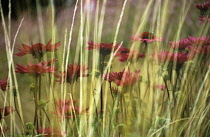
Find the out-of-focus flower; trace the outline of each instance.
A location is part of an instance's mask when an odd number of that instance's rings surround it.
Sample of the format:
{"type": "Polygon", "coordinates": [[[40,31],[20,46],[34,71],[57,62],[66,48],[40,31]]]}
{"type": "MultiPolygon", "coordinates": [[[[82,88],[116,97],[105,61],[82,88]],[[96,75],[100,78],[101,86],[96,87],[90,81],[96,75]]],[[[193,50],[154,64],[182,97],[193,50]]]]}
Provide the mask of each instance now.
{"type": "Polygon", "coordinates": [[[204,55],[210,55],[210,45],[208,46],[199,47],[195,47],[191,46],[187,48],[192,52],[204,55]]]}
{"type": "Polygon", "coordinates": [[[124,70],[120,72],[110,72],[109,74],[105,74],[104,79],[108,81],[108,82],[112,82],[118,85],[118,86],[122,86],[123,87],[132,85],[136,83],[139,78],[139,76],[140,70],[132,73],[133,72],[127,71],[126,72],[124,68],[124,70]]]}
{"type": "Polygon", "coordinates": [[[154,85],[155,90],[156,89],[163,90],[165,89],[165,85],[154,85]]]}
{"type": "Polygon", "coordinates": [[[15,72],[20,73],[22,74],[27,73],[34,76],[40,76],[45,74],[43,73],[54,73],[57,69],[54,68],[54,66],[47,66],[42,64],[42,62],[41,62],[37,64],[31,64],[24,66],[17,64],[15,65],[17,65],[16,70],[15,72]]]}
{"type": "Polygon", "coordinates": [[[169,42],[169,47],[173,48],[174,49],[184,50],[185,49],[189,46],[191,45],[191,43],[188,39],[184,38],[184,39],[179,40],[181,41],[175,41],[169,42]]]}
{"type": "Polygon", "coordinates": [[[2,91],[5,91],[7,89],[8,85],[7,78],[6,78],[0,81],[0,87],[2,91]]]}
{"type": "Polygon", "coordinates": [[[200,16],[199,19],[201,22],[201,24],[205,22],[209,22],[210,24],[210,17],[200,16]]]}
{"type": "Polygon", "coordinates": [[[45,45],[41,43],[32,44],[32,46],[31,47],[27,45],[23,44],[22,45],[23,48],[22,49],[20,48],[19,50],[20,52],[14,55],[20,56],[20,57],[25,55],[28,54],[32,54],[34,58],[38,58],[43,57],[44,53],[47,52],[52,52],[56,51],[59,46],[60,46],[60,42],[54,43],[56,44],[51,44],[51,40],[45,45]]]}
{"type": "Polygon", "coordinates": [[[208,2],[204,2],[203,4],[195,4],[194,6],[198,9],[200,10],[201,14],[202,15],[206,15],[207,12],[210,8],[210,1],[206,1],[208,2]]]}
{"type": "Polygon", "coordinates": [[[61,99],[57,101],[56,104],[56,112],[53,113],[57,115],[58,115],[59,118],[66,118],[75,117],[79,115],[81,115],[85,113],[88,113],[89,108],[87,108],[83,110],[82,111],[80,107],[76,107],[76,105],[77,101],[75,100],[67,99],[69,100],[61,100],[61,99]]]}
{"type": "Polygon", "coordinates": [[[129,53],[131,51],[129,50],[131,49],[122,47],[119,51],[119,52],[116,53],[115,56],[119,56],[120,54],[129,53]]]}
{"type": "Polygon", "coordinates": [[[5,106],[1,108],[0,109],[0,120],[4,117],[9,115],[10,114],[15,111],[13,107],[9,106],[5,106]]]}
{"type": "Polygon", "coordinates": [[[142,41],[144,43],[148,43],[156,41],[163,41],[163,38],[161,37],[157,37],[152,34],[154,33],[146,32],[141,33],[143,34],[136,35],[132,37],[131,38],[132,41],[142,41]]]}
{"type": "Polygon", "coordinates": [[[43,137],[62,137],[63,134],[62,133],[58,128],[54,128],[50,127],[45,128],[41,127],[43,128],[37,129],[37,131],[38,133],[43,135],[41,136],[43,137]]]}
{"type": "Polygon", "coordinates": [[[49,66],[55,63],[58,59],[54,58],[52,59],[51,59],[47,61],[43,61],[41,62],[43,66],[49,66]]]}
{"type": "Polygon", "coordinates": [[[205,55],[209,55],[210,53],[210,36],[195,37],[189,36],[188,38],[191,43],[191,44],[192,45],[187,48],[192,52],[205,55]]]}
{"type": "Polygon", "coordinates": [[[161,52],[157,53],[153,53],[153,55],[152,56],[160,62],[164,63],[168,61],[169,62],[177,62],[178,64],[182,64],[187,61],[192,59],[194,56],[194,55],[189,53],[183,52],[180,53],[178,52],[173,53],[173,52],[162,50],[161,52]]]}
{"type": "Polygon", "coordinates": [[[108,43],[103,43],[97,44],[92,41],[90,42],[88,42],[88,47],[86,49],[90,50],[94,49],[98,49],[100,53],[102,56],[106,56],[110,54],[111,54],[112,50],[115,52],[117,50],[119,50],[120,51],[122,47],[120,43],[118,43],[115,45],[112,44],[114,43],[106,44],[108,43]]]}
{"type": "Polygon", "coordinates": [[[210,36],[195,37],[189,36],[188,39],[191,43],[192,46],[209,46],[210,44],[210,36]]]}
{"type": "Polygon", "coordinates": [[[77,63],[74,64],[72,64],[68,65],[67,70],[67,72],[60,72],[60,74],[56,74],[54,75],[58,78],[57,82],[61,83],[65,82],[69,82],[70,83],[78,80],[79,77],[87,77],[90,75],[85,72],[89,69],[88,68],[87,66],[83,65],[82,66],[77,64],[77,63]]]}
{"type": "Polygon", "coordinates": [[[119,61],[124,62],[128,60],[132,61],[133,60],[138,60],[140,58],[145,58],[145,54],[143,53],[140,54],[138,50],[134,50],[127,53],[122,53],[117,55],[121,56],[119,57],[119,61]]]}

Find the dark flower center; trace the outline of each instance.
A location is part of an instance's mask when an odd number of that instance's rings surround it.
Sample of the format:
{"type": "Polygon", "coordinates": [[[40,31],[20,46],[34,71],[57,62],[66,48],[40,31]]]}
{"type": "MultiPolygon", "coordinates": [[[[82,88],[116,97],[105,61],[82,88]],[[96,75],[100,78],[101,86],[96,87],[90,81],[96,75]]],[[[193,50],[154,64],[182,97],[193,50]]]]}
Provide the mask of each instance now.
{"type": "Polygon", "coordinates": [[[145,39],[154,39],[155,36],[151,33],[149,32],[142,32],[144,33],[140,34],[140,38],[145,39]]]}

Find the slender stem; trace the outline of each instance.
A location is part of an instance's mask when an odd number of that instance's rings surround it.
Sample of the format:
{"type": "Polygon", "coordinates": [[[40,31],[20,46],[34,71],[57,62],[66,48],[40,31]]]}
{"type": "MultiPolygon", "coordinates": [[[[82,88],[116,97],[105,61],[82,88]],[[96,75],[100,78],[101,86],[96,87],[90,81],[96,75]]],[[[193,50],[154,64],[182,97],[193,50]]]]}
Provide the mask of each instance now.
{"type": "Polygon", "coordinates": [[[173,94],[174,102],[174,106],[176,104],[176,100],[175,93],[177,90],[177,86],[179,79],[180,69],[177,69],[176,71],[176,75],[177,74],[175,83],[173,87],[173,94]]]}
{"type": "Polygon", "coordinates": [[[103,78],[103,74],[104,66],[105,56],[102,55],[101,58],[102,56],[101,61],[101,67],[100,71],[101,75],[101,89],[100,96],[101,110],[101,115],[103,111],[103,83],[102,85],[103,78]]]}
{"type": "Polygon", "coordinates": [[[114,103],[114,95],[113,95],[111,87],[112,87],[111,84],[111,82],[109,82],[109,84],[110,92],[114,103]]]}
{"type": "Polygon", "coordinates": [[[37,96],[38,92],[38,76],[36,76],[35,81],[35,88],[34,95],[35,109],[34,122],[34,127],[35,125],[37,129],[39,129],[38,122],[38,94],[37,96]]]}
{"type": "Polygon", "coordinates": [[[165,84],[168,96],[169,100],[170,100],[170,95],[167,83],[167,82],[163,77],[163,80],[165,84]]]}
{"type": "Polygon", "coordinates": [[[42,109],[47,118],[50,125],[51,125],[50,119],[48,115],[47,114],[47,113],[44,108],[42,109]]]}
{"type": "Polygon", "coordinates": [[[147,72],[148,84],[147,89],[145,93],[144,98],[146,97],[146,93],[147,93],[149,89],[149,95],[150,93],[150,76],[149,72],[150,68],[149,63],[149,54],[148,43],[147,42],[143,42],[145,43],[145,49],[147,53],[146,61],[148,62],[146,62],[147,68],[147,72]]]}
{"type": "MultiPolygon", "coordinates": [[[[39,94],[38,101],[42,100],[41,99],[41,74],[39,77],[39,85],[38,96],[39,94]]],[[[40,125],[42,128],[42,115],[41,111],[39,111],[40,119],[40,125]]]]}

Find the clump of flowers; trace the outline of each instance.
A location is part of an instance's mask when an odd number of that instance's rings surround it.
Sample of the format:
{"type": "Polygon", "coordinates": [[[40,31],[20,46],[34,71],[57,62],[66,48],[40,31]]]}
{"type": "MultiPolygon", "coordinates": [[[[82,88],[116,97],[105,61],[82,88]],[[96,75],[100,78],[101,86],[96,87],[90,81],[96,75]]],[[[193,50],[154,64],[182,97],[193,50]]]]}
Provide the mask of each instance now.
{"type": "Polygon", "coordinates": [[[112,50],[115,52],[115,51],[119,50],[119,52],[122,47],[120,43],[117,43],[115,46],[113,43],[107,44],[108,43],[103,43],[97,44],[92,41],[90,42],[88,42],[88,47],[86,49],[90,50],[94,49],[98,49],[101,55],[105,57],[106,56],[110,54],[111,54],[112,50]]]}
{"type": "Polygon", "coordinates": [[[140,70],[133,72],[128,71],[130,70],[126,71],[125,68],[123,71],[119,72],[110,72],[109,74],[105,74],[104,79],[111,83],[112,82],[118,85],[119,86],[125,87],[126,86],[130,86],[136,83],[139,78],[139,76],[140,70]]]}
{"type": "Polygon", "coordinates": [[[13,107],[9,106],[5,106],[1,108],[0,109],[0,120],[4,117],[9,115],[10,114],[15,111],[13,107]]]}
{"type": "Polygon", "coordinates": [[[210,46],[205,46],[203,47],[189,47],[189,51],[190,50],[196,53],[205,55],[209,55],[210,53],[210,46]]]}
{"type": "Polygon", "coordinates": [[[190,36],[187,38],[182,39],[179,41],[175,41],[169,42],[169,47],[173,48],[174,49],[178,49],[178,51],[183,52],[181,51],[185,51],[187,52],[191,51],[191,54],[196,54],[194,53],[202,54],[206,55],[210,53],[210,36],[194,37],[190,36]]]}
{"type": "Polygon", "coordinates": [[[54,68],[54,66],[47,66],[47,64],[44,65],[41,61],[40,63],[36,64],[31,64],[24,66],[17,64],[15,65],[17,65],[16,70],[16,71],[14,72],[23,74],[27,73],[34,76],[40,76],[45,74],[43,73],[54,73],[57,69],[54,68]]]}
{"type": "Polygon", "coordinates": [[[62,133],[59,129],[58,131],[58,128],[54,128],[50,127],[45,128],[41,127],[43,128],[37,129],[37,131],[38,133],[43,135],[41,136],[44,137],[53,137],[51,136],[56,137],[62,137],[62,133]]]}
{"type": "Polygon", "coordinates": [[[210,36],[195,37],[189,36],[189,38],[188,38],[191,43],[191,46],[188,47],[189,50],[196,53],[205,55],[209,55],[210,53],[210,36]]]}
{"type": "Polygon", "coordinates": [[[79,115],[81,115],[85,113],[88,113],[89,108],[83,109],[85,110],[81,110],[81,107],[78,107],[76,106],[77,100],[73,100],[69,99],[67,100],[63,100],[59,99],[61,100],[56,101],[56,112],[53,112],[57,115],[58,115],[59,118],[68,118],[75,117],[79,115]]]}
{"type": "Polygon", "coordinates": [[[175,53],[169,51],[164,50],[160,51],[161,52],[155,54],[155,52],[152,56],[160,62],[164,63],[167,62],[177,62],[178,64],[182,64],[187,61],[192,59],[193,57],[192,55],[185,52],[180,52],[182,53],[177,52],[173,52],[175,53]]]}
{"type": "Polygon", "coordinates": [[[71,83],[78,80],[79,77],[87,77],[90,75],[86,72],[88,69],[88,67],[84,65],[79,65],[76,63],[74,64],[69,64],[67,68],[67,71],[61,72],[59,73],[61,74],[55,74],[55,75],[58,79],[57,81],[61,83],[66,82],[71,83]]]}
{"type": "Polygon", "coordinates": [[[206,36],[196,37],[189,36],[188,39],[191,43],[193,46],[209,46],[210,44],[210,36],[206,36]]]}
{"type": "Polygon", "coordinates": [[[0,81],[0,87],[2,91],[6,91],[6,90],[8,86],[7,78],[6,78],[0,81]]]}
{"type": "Polygon", "coordinates": [[[132,41],[140,41],[144,43],[148,43],[156,41],[161,41],[164,39],[161,37],[157,37],[154,35],[152,34],[154,33],[148,32],[143,32],[143,33],[136,35],[130,38],[132,41]]]}
{"type": "Polygon", "coordinates": [[[32,44],[32,46],[31,47],[27,45],[23,44],[22,45],[23,48],[20,48],[18,49],[20,52],[16,54],[14,54],[21,57],[27,54],[32,54],[34,58],[39,58],[43,57],[44,53],[47,52],[52,52],[56,51],[59,46],[60,46],[60,42],[54,43],[56,44],[51,44],[51,40],[45,45],[41,43],[32,44]]]}
{"type": "Polygon", "coordinates": [[[184,50],[191,45],[191,41],[190,43],[189,39],[184,38],[179,41],[173,41],[169,42],[169,47],[174,49],[178,49],[180,51],[184,50]]]}

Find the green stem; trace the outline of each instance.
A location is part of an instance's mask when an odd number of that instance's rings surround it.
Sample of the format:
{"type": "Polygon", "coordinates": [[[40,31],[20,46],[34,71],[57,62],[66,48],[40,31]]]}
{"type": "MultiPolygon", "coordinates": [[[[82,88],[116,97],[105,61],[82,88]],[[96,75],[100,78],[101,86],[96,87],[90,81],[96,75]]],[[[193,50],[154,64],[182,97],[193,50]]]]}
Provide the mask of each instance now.
{"type": "Polygon", "coordinates": [[[51,125],[50,119],[48,115],[47,114],[47,113],[44,108],[42,109],[47,118],[50,125],[51,125]]]}
{"type": "Polygon", "coordinates": [[[167,82],[164,77],[163,80],[165,84],[168,96],[168,97],[170,101],[170,95],[167,82]]]}
{"type": "Polygon", "coordinates": [[[101,110],[101,115],[103,112],[103,83],[102,85],[103,78],[103,74],[104,66],[105,56],[102,55],[101,58],[102,56],[101,61],[101,66],[100,70],[101,76],[101,89],[100,96],[101,110]]]}
{"type": "MultiPolygon", "coordinates": [[[[38,100],[39,102],[41,99],[41,74],[39,77],[39,84],[38,97],[39,95],[38,100]]],[[[42,128],[42,115],[41,111],[39,111],[40,119],[40,125],[42,128]]]]}
{"type": "Polygon", "coordinates": [[[176,104],[176,100],[175,93],[177,90],[177,86],[179,79],[180,69],[178,69],[177,68],[176,73],[177,74],[175,84],[173,86],[173,94],[174,102],[174,106],[176,104]]]}
{"type": "Polygon", "coordinates": [[[34,122],[34,126],[38,129],[39,129],[38,122],[38,76],[36,76],[35,81],[35,88],[34,95],[35,109],[34,122]]]}
{"type": "Polygon", "coordinates": [[[112,99],[114,103],[114,96],[112,92],[111,86],[111,82],[109,82],[110,94],[111,92],[112,99]]]}

